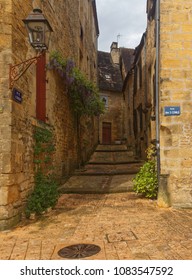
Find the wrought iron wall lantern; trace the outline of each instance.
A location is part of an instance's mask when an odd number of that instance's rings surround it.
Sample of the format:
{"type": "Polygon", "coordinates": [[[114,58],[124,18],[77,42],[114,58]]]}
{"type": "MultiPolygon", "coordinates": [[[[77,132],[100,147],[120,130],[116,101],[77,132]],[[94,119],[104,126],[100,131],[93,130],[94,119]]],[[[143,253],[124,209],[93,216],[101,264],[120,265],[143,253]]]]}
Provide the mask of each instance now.
{"type": "Polygon", "coordinates": [[[29,38],[29,41],[32,47],[37,51],[37,55],[36,56],[21,63],[14,65],[15,66],[10,65],[10,88],[12,88],[14,84],[14,82],[18,80],[26,71],[33,63],[37,63],[38,58],[47,50],[48,50],[51,33],[52,32],[53,32],[52,28],[48,21],[44,16],[40,8],[35,8],[28,16],[27,18],[23,20],[27,30],[29,38]]]}

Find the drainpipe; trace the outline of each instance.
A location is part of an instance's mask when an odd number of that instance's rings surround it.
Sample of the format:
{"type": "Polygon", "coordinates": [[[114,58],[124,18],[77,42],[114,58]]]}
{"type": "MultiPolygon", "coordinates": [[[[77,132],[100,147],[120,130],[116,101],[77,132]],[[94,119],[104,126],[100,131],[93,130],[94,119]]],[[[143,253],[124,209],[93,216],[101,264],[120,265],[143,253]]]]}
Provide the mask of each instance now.
{"type": "Polygon", "coordinates": [[[160,0],[156,0],[156,110],[156,140],[157,158],[157,166],[158,184],[160,180],[160,171],[161,173],[160,166],[160,124],[159,109],[160,105],[159,94],[159,66],[160,48],[160,0]]]}

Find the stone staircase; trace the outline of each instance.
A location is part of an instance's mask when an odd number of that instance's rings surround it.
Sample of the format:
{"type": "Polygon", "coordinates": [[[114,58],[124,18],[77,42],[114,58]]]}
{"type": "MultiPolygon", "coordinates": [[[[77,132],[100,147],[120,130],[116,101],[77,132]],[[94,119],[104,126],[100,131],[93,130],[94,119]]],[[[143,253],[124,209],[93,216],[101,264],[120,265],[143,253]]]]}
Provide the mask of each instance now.
{"type": "Polygon", "coordinates": [[[83,169],[80,169],[75,171],[75,175],[85,176],[88,175],[117,175],[130,174],[134,174],[138,173],[139,170],[143,163],[144,162],[140,160],[136,160],[132,155],[127,149],[128,148],[124,145],[99,145],[95,151],[87,164],[85,165],[83,169]]]}
{"type": "Polygon", "coordinates": [[[132,191],[133,183],[132,181],[138,171],[143,164],[143,161],[135,159],[132,155],[127,149],[126,145],[99,145],[91,157],[89,161],[83,168],[75,170],[73,175],[61,188],[61,192],[64,193],[112,193],[132,191]]]}

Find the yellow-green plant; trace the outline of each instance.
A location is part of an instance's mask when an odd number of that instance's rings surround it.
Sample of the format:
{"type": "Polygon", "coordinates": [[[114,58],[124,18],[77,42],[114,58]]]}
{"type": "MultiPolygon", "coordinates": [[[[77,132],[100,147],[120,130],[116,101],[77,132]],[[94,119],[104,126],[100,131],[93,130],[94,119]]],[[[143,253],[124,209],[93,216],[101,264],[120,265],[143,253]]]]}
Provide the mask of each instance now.
{"type": "Polygon", "coordinates": [[[155,149],[154,145],[151,145],[147,150],[147,160],[144,164],[140,169],[140,170],[136,176],[133,180],[134,186],[133,185],[133,189],[136,193],[140,193],[144,195],[145,197],[150,198],[155,198],[157,197],[158,185],[157,172],[155,156],[155,149]]]}

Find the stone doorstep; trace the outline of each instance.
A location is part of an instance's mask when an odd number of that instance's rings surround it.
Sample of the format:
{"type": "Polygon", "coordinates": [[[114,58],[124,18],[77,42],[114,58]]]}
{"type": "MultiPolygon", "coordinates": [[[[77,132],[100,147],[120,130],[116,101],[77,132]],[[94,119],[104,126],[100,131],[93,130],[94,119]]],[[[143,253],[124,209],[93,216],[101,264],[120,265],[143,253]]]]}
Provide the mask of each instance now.
{"type": "Polygon", "coordinates": [[[110,162],[104,162],[90,161],[86,164],[89,165],[116,165],[131,164],[143,164],[143,161],[139,160],[135,160],[131,161],[127,161],[113,162],[108,161],[110,162]]]}
{"type": "Polygon", "coordinates": [[[115,150],[117,149],[111,150],[98,150],[100,149],[94,151],[97,153],[100,152],[109,153],[118,152],[116,153],[121,152],[125,152],[129,153],[130,152],[126,149],[118,150],[119,149],[115,150]]]}
{"type": "Polygon", "coordinates": [[[90,172],[85,173],[87,172],[79,173],[81,172],[74,173],[74,176],[103,176],[108,175],[106,176],[122,175],[133,175],[137,174],[139,170],[132,170],[130,171],[112,171],[106,172],[108,171],[90,172]]]}

